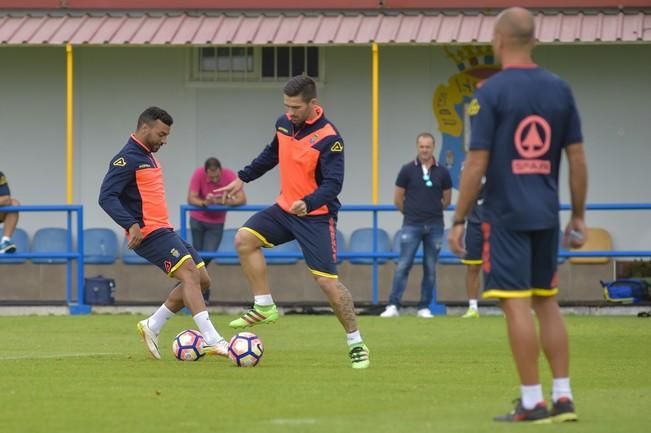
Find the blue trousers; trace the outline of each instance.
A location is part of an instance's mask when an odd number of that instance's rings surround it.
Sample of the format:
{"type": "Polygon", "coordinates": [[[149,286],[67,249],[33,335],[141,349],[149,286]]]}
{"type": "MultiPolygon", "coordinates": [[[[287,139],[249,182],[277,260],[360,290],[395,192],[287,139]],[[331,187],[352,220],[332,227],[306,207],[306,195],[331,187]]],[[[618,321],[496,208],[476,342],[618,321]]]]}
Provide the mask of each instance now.
{"type": "Polygon", "coordinates": [[[422,241],[423,247],[423,276],[421,284],[421,296],[418,309],[429,308],[433,298],[433,294],[436,288],[436,266],[441,247],[441,241],[444,230],[443,224],[427,224],[425,225],[404,225],[401,230],[400,247],[400,257],[394,275],[392,289],[389,300],[390,304],[400,306],[402,296],[406,287],[409,273],[412,267],[416,253],[422,241]]]}

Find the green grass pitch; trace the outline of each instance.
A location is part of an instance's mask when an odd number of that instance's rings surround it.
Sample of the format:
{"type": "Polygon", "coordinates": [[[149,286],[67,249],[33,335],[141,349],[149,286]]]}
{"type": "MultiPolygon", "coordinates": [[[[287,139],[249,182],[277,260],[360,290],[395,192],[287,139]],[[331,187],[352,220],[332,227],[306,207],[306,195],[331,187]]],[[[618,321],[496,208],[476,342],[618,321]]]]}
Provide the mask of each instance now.
{"type": "MultiPolygon", "coordinates": [[[[382,319],[375,317],[360,317],[360,327],[372,354],[372,367],[364,372],[350,369],[343,333],[334,316],[284,316],[275,325],[253,328],[265,343],[265,355],[256,368],[237,368],[224,359],[205,358],[195,363],[176,362],[170,351],[172,337],[182,329],[194,327],[190,316],[178,316],[169,321],[161,336],[162,361],[150,360],[134,329],[140,317],[131,315],[93,315],[82,317],[53,316],[0,317],[0,432],[130,433],[193,432],[235,433],[314,432],[370,433],[467,432],[559,431],[568,432],[650,432],[651,382],[651,320],[632,317],[568,317],[572,358],[572,383],[580,419],[579,423],[553,426],[514,426],[494,424],[491,417],[509,410],[519,388],[507,344],[503,317],[483,317],[478,320],[465,320],[455,317],[382,319]]],[[[231,316],[213,315],[214,324],[229,338],[233,333],[226,326],[231,316]]],[[[542,381],[546,395],[550,395],[550,376],[541,358],[542,381]]]]}

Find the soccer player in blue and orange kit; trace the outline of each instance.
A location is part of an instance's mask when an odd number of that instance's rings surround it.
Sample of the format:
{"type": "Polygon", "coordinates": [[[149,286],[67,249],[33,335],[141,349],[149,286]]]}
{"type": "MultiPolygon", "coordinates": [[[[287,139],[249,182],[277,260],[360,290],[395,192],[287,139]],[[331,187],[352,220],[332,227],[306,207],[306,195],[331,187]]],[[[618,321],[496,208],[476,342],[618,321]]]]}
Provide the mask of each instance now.
{"type": "Polygon", "coordinates": [[[452,229],[449,234],[450,249],[459,255],[463,255],[462,238],[465,219],[479,190],[482,176],[486,177],[482,227],[484,240],[483,253],[483,268],[485,276],[484,298],[498,298],[506,318],[509,341],[521,384],[521,396],[512,412],[496,417],[495,421],[545,423],[577,420],[570,386],[568,336],[556,297],[558,291],[557,264],[559,225],[558,177],[561,157],[563,150],[568,158],[572,213],[564,235],[572,247],[578,247],[586,240],[584,213],[587,184],[587,172],[580,121],[574,99],[569,86],[555,75],[533,64],[531,53],[535,39],[533,15],[524,8],[511,8],[501,13],[496,20],[493,38],[493,48],[504,69],[490,78],[477,90],[469,106],[471,118],[471,142],[461,181],[460,192],[452,229]],[[538,362],[541,344],[553,375],[551,412],[547,409],[539,379],[538,362]],[[541,334],[538,338],[531,309],[535,310],[541,334]]]}
{"type": "Polygon", "coordinates": [[[276,133],[271,143],[246,167],[238,173],[238,178],[225,187],[217,190],[229,196],[241,190],[244,182],[254,181],[279,164],[281,191],[274,205],[252,216],[238,231],[235,241],[241,264],[254,293],[254,308],[229,324],[234,328],[243,328],[262,323],[270,323],[278,320],[278,312],[272,298],[266,275],[266,264],[261,248],[279,245],[296,239],[302,249],[306,263],[320,287],[326,295],[346,333],[352,367],[357,369],[369,367],[369,352],[358,331],[352,296],[348,290],[338,279],[336,267],[336,219],[340,203],[337,197],[343,185],[344,169],[344,144],[336,128],[325,116],[316,99],[317,94],[314,80],[306,76],[295,76],[284,86],[284,103],[288,111],[276,120],[276,133]]]}
{"type": "Polygon", "coordinates": [[[101,185],[99,204],[109,216],[127,232],[129,248],[158,267],[169,276],[179,281],[160,308],[148,318],[137,324],[137,329],[152,356],[156,359],[160,359],[158,336],[165,322],[185,306],[189,309],[197,326],[205,340],[202,352],[227,357],[227,342],[217,331],[210,320],[202,294],[210,285],[210,278],[201,257],[194,248],[175,233],[169,221],[161,165],[154,155],[166,142],[174,119],[164,110],[157,107],[149,107],[139,116],[136,132],[131,135],[126,145],[111,160],[108,171],[101,185]]]}

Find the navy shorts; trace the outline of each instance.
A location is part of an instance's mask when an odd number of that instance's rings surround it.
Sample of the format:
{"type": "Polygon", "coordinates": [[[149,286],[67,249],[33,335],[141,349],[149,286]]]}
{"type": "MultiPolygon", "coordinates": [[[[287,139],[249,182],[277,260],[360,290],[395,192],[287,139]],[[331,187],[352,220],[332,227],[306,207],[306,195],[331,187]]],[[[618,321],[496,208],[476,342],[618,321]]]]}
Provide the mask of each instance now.
{"type": "Polygon", "coordinates": [[[483,264],[485,286],[483,298],[520,298],[534,296],[553,296],[558,292],[557,261],[558,254],[559,228],[555,227],[551,229],[528,231],[515,231],[502,227],[493,226],[487,223],[482,223],[482,229],[484,237],[483,264]]]}
{"type": "Polygon", "coordinates": [[[263,247],[270,248],[296,239],[302,250],[307,266],[314,275],[332,278],[337,278],[336,257],[336,217],[329,215],[308,216],[298,217],[285,211],[275,204],[253,215],[239,230],[245,230],[256,236],[261,242],[263,247]]]}
{"type": "Polygon", "coordinates": [[[147,236],[134,251],[140,256],[144,258],[161,269],[172,278],[174,273],[186,260],[191,259],[195,262],[197,270],[205,265],[201,257],[194,248],[171,229],[158,229],[147,236]]]}
{"type": "Polygon", "coordinates": [[[462,261],[463,264],[470,265],[482,265],[483,236],[481,228],[481,223],[468,222],[465,233],[465,244],[466,254],[462,261]]]}

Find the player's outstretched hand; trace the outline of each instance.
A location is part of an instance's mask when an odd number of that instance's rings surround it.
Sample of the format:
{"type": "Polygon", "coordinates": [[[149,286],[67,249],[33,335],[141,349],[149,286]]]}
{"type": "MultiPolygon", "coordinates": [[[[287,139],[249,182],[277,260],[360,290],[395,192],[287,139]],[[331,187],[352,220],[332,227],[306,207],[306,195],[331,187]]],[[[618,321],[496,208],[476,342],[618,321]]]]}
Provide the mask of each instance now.
{"type": "Polygon", "coordinates": [[[238,177],[227,185],[223,187],[219,188],[213,189],[213,194],[217,195],[221,195],[221,203],[225,204],[227,200],[231,198],[238,193],[243,189],[244,182],[238,177]]]}
{"type": "Polygon", "coordinates": [[[139,224],[135,223],[129,229],[129,237],[128,248],[133,250],[139,246],[144,238],[140,229],[139,224]]]}
{"type": "Polygon", "coordinates": [[[465,228],[463,224],[457,224],[452,227],[449,231],[448,236],[448,244],[451,251],[456,255],[460,257],[464,257],[466,255],[466,251],[463,245],[463,240],[465,228]]]}

